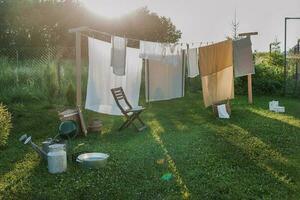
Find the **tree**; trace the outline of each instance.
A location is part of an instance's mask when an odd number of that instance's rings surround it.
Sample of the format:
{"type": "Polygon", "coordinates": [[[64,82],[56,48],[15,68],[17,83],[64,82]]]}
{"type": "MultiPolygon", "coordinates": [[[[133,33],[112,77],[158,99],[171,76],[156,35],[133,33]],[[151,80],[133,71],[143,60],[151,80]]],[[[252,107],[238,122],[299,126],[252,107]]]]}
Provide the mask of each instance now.
{"type": "Polygon", "coordinates": [[[239,39],[238,32],[239,27],[239,23],[237,19],[236,11],[235,9],[234,20],[232,22],[232,29],[233,33],[232,34],[232,38],[235,40],[239,39]]]}
{"type": "Polygon", "coordinates": [[[150,12],[146,7],[137,10],[125,16],[121,19],[105,19],[94,15],[87,10],[76,0],[0,0],[0,42],[2,47],[38,47],[61,46],[74,46],[74,36],[68,33],[68,29],[81,26],[87,26],[91,28],[117,35],[146,40],[164,42],[177,42],[181,35],[181,31],[177,30],[175,26],[169,18],[159,16],[155,13],[150,12]]]}
{"type": "Polygon", "coordinates": [[[281,52],[280,43],[277,38],[277,36],[274,41],[270,44],[270,54],[271,52],[280,53],[281,52]]]}

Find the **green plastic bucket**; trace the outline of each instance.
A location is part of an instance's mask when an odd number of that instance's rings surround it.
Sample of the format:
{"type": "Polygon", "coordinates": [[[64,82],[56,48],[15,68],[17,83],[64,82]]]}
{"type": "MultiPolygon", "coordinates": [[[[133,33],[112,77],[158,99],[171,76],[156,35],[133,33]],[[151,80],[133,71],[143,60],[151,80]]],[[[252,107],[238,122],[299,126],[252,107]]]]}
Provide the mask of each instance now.
{"type": "Polygon", "coordinates": [[[61,138],[65,139],[69,139],[75,137],[78,133],[78,126],[76,122],[71,120],[67,120],[69,121],[65,121],[61,122],[61,123],[59,127],[59,134],[61,138]]]}

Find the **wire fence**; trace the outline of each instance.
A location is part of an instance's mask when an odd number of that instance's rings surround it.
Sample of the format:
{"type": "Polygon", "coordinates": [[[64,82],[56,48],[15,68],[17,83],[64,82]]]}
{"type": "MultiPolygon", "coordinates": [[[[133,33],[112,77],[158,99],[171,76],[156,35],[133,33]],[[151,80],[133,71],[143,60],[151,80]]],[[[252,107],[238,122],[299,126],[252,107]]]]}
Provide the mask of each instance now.
{"type": "MultiPolygon", "coordinates": [[[[40,99],[59,100],[70,104],[74,104],[75,96],[75,47],[54,47],[52,48],[0,48],[0,101],[9,103],[12,101],[20,102],[35,99],[40,99]]],[[[300,82],[300,59],[294,57],[288,59],[287,94],[300,96],[300,82]]],[[[279,91],[281,86],[275,81],[271,80],[276,76],[269,77],[264,75],[265,71],[257,69],[254,78],[254,92],[265,89],[266,86],[279,91]]],[[[83,99],[85,95],[88,72],[87,54],[85,50],[82,55],[83,60],[82,73],[82,80],[83,99]]],[[[190,92],[198,92],[201,88],[201,82],[197,76],[195,79],[186,79],[186,89],[190,92]]],[[[235,83],[237,93],[240,85],[242,88],[240,94],[246,94],[247,85],[244,79],[241,81],[236,79],[235,83]]],[[[283,66],[278,69],[268,69],[276,72],[281,80],[283,79],[283,66]]],[[[258,68],[261,62],[263,63],[257,55],[255,60],[258,68]]]]}
{"type": "Polygon", "coordinates": [[[286,89],[286,93],[287,95],[298,96],[300,95],[299,80],[300,82],[300,59],[299,54],[297,55],[288,56],[290,57],[287,59],[287,63],[286,86],[285,84],[286,89]]]}
{"type": "MultiPolygon", "coordinates": [[[[56,48],[0,48],[0,101],[6,102],[17,101],[17,102],[35,99],[38,100],[47,98],[51,101],[57,99],[66,100],[67,93],[69,94],[69,98],[73,98],[75,91],[74,86],[75,78],[75,74],[74,70],[75,66],[75,47],[58,47],[56,48]]],[[[84,74],[85,78],[88,75],[84,74]]]]}

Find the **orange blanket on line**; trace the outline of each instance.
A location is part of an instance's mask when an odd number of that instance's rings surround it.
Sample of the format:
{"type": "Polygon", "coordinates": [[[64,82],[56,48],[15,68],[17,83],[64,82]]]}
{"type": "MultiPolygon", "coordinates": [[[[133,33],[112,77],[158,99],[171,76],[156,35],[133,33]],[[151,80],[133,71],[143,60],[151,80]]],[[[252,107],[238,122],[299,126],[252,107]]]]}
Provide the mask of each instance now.
{"type": "Polygon", "coordinates": [[[199,47],[199,69],[201,73],[202,85],[202,89],[205,108],[215,103],[225,100],[234,98],[234,88],[233,65],[233,57],[232,40],[227,40],[222,42],[211,45],[204,47],[199,47]]]}

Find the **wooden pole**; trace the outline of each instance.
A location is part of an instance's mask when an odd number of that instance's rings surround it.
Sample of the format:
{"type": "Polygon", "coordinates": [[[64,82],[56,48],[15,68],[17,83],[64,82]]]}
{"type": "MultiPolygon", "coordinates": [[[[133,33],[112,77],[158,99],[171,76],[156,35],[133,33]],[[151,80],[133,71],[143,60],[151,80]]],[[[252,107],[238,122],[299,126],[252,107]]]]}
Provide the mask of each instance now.
{"type": "Polygon", "coordinates": [[[76,103],[78,107],[81,107],[82,101],[81,83],[81,34],[80,32],[76,32],[76,103]]]}
{"type": "Polygon", "coordinates": [[[81,110],[82,103],[82,99],[81,80],[81,57],[81,31],[84,31],[88,28],[86,27],[80,27],[78,28],[70,29],[69,32],[71,33],[75,33],[76,35],[76,40],[75,38],[76,46],[76,101],[79,118],[80,119],[81,131],[85,134],[83,135],[87,136],[87,131],[84,120],[81,110]]]}
{"type": "Polygon", "coordinates": [[[250,74],[247,75],[248,83],[248,103],[251,104],[253,103],[252,87],[252,75],[250,74]]]}
{"type": "Polygon", "coordinates": [[[82,99],[81,82],[81,32],[84,31],[88,30],[88,27],[83,27],[85,26],[81,27],[69,29],[69,33],[75,33],[76,35],[76,105],[79,107],[83,106],[82,105],[82,99]]]}

